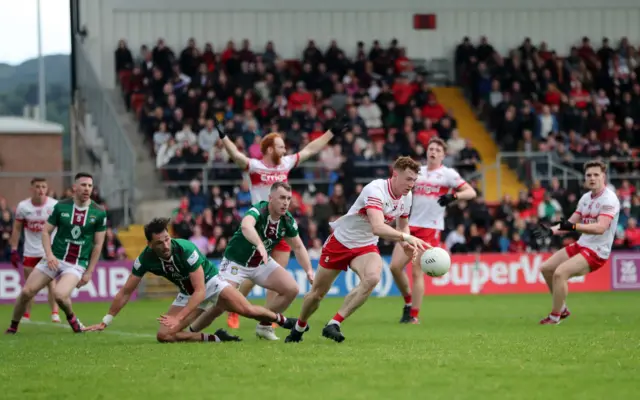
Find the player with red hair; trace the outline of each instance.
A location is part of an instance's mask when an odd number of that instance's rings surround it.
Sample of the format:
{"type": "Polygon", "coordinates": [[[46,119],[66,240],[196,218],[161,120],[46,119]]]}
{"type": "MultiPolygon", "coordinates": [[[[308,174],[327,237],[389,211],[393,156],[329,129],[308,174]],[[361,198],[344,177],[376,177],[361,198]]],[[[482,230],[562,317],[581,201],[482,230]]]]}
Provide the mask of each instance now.
{"type": "MultiPolygon", "coordinates": [[[[335,119],[334,125],[321,136],[307,145],[297,153],[286,156],[286,147],[282,136],[276,132],[270,133],[263,137],[260,144],[263,159],[249,158],[238,149],[230,138],[223,125],[218,123],[216,127],[224,146],[234,163],[249,175],[252,205],[262,201],[268,201],[269,193],[272,184],[276,182],[287,182],[289,172],[301,163],[319,153],[336,135],[341,135],[349,126],[344,122],[344,118],[340,117],[335,119]]],[[[290,258],[291,248],[285,241],[281,241],[273,250],[272,255],[273,260],[283,267],[287,266],[290,258]]],[[[248,295],[255,284],[246,279],[239,289],[244,296],[248,295]]],[[[229,313],[228,324],[230,328],[239,328],[239,322],[237,314],[229,313]]],[[[271,292],[267,292],[267,308],[273,295],[271,292]]],[[[279,340],[272,331],[269,340],[279,340]]],[[[313,271],[306,271],[309,277],[313,278],[313,271]]],[[[264,328],[258,331],[264,333],[264,328]]]]}

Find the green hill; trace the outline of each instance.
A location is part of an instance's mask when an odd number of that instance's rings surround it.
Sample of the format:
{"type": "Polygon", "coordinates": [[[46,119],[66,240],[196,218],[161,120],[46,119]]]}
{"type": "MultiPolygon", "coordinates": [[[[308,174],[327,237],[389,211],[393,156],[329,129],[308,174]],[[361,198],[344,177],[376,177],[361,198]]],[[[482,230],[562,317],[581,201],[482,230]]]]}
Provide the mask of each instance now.
{"type": "MultiPolygon", "coordinates": [[[[17,87],[22,84],[30,84],[38,82],[38,71],[39,65],[37,57],[14,66],[2,63],[0,63],[0,94],[11,92],[17,87]]],[[[44,57],[45,69],[45,78],[47,85],[57,84],[68,88],[70,84],[71,59],[69,54],[56,54],[54,55],[48,55],[44,57]]]]}

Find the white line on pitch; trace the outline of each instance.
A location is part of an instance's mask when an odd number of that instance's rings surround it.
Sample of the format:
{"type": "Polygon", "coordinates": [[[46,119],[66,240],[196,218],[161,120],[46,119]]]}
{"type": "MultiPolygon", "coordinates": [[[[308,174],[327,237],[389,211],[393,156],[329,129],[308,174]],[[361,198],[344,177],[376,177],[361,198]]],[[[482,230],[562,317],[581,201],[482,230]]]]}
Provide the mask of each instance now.
{"type": "MultiPolygon", "coordinates": [[[[108,328],[103,331],[99,332],[84,332],[87,334],[105,333],[110,334],[121,336],[137,337],[154,338],[156,337],[156,335],[127,332],[110,330],[108,328]]],[[[47,322],[39,321],[32,321],[26,322],[23,323],[34,325],[39,325],[43,326],[61,328],[70,329],[70,326],[66,325],[47,322]]]]}

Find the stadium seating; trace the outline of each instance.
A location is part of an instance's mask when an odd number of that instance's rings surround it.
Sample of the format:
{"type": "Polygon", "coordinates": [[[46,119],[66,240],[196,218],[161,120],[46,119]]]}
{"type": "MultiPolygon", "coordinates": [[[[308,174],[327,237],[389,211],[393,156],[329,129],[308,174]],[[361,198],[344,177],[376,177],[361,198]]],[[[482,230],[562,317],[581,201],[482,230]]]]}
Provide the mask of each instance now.
{"type": "MultiPolygon", "coordinates": [[[[399,48],[393,46],[379,52],[373,50],[367,54],[362,47],[352,62],[337,55],[346,53],[338,47],[322,52],[307,48],[298,60],[277,60],[277,50],[267,50],[263,53],[226,51],[219,55],[207,50],[201,54],[189,47],[178,54],[169,49],[142,49],[141,58],[148,61],[134,65],[119,63],[120,84],[127,103],[140,122],[141,131],[148,139],[151,154],[158,156],[158,165],[178,165],[195,160],[199,162],[228,162],[219,148],[196,149],[189,157],[178,159],[160,149],[162,141],[172,137],[196,141],[208,118],[232,118],[243,125],[255,118],[257,129],[237,129],[235,134],[244,150],[250,152],[254,137],[276,128],[284,132],[290,149],[296,150],[300,144],[299,136],[303,131],[313,137],[326,128],[325,111],[329,108],[342,109],[353,101],[357,107],[364,93],[369,93],[381,112],[380,118],[367,118],[366,110],[355,109],[362,118],[354,117],[355,135],[365,149],[360,155],[348,150],[346,156],[374,160],[390,158],[399,150],[419,158],[423,155],[420,140],[434,133],[446,139],[457,129],[460,138],[469,140],[484,164],[493,164],[498,150],[517,150],[523,127],[504,124],[504,103],[495,103],[512,88],[514,72],[519,79],[525,74],[508,59],[500,68],[500,57],[488,44],[478,52],[471,46],[457,49],[456,68],[463,91],[454,88],[422,87],[424,76],[416,74],[411,61],[400,58],[399,48]],[[317,111],[314,115],[296,112],[300,99],[311,100],[317,111]],[[406,129],[401,113],[414,116],[416,141],[406,140],[412,129],[406,129]],[[289,104],[274,112],[272,102],[277,94],[284,94],[289,104]],[[317,71],[305,63],[322,59],[329,72],[317,71]],[[312,93],[291,96],[299,81],[312,93]],[[392,135],[398,141],[415,143],[401,147],[387,143],[392,135]],[[171,88],[165,87],[161,75],[172,73],[171,88]],[[499,90],[492,94],[489,85],[495,77],[500,83],[499,90]],[[277,79],[273,85],[266,79],[264,70],[272,72],[277,79]],[[289,108],[301,125],[293,126],[288,113],[289,108]],[[206,89],[190,95],[190,88],[198,89],[203,81],[206,89]],[[180,132],[188,119],[192,129],[186,133],[180,132]],[[478,53],[488,68],[479,70],[478,53]],[[433,119],[434,127],[424,125],[424,119],[433,119]],[[216,97],[207,96],[208,88],[214,88],[216,97]],[[175,108],[183,108],[182,116],[175,117],[175,108]],[[207,102],[206,110],[201,110],[201,99],[207,102]],[[158,128],[162,119],[166,124],[166,130],[158,128]],[[387,107],[390,101],[394,102],[395,108],[387,107]],[[436,100],[436,104],[428,104],[431,98],[436,100]],[[451,120],[451,128],[443,121],[451,120]],[[393,72],[387,75],[387,65],[393,72]]],[[[497,188],[497,170],[485,169],[485,199],[493,200],[494,204],[470,204],[466,211],[448,213],[447,230],[453,230],[462,222],[469,242],[476,242],[485,231],[493,232],[493,239],[481,246],[483,251],[505,251],[508,247],[501,246],[498,220],[507,222],[507,237],[512,240],[516,230],[531,248],[528,232],[537,219],[539,205],[548,190],[562,205],[564,214],[572,207],[571,201],[549,186],[536,188],[530,174],[524,173],[512,163],[500,166],[501,183],[497,188]],[[499,201],[498,189],[509,196],[499,201]]],[[[187,186],[193,178],[202,179],[198,174],[176,174],[167,169],[163,172],[166,182],[173,182],[186,196],[183,200],[178,232],[188,237],[196,225],[201,223],[200,207],[190,206],[190,199],[200,204],[203,196],[191,192],[187,186]],[[194,217],[182,218],[194,210],[194,217]]],[[[241,189],[222,184],[205,190],[208,205],[213,205],[213,225],[218,225],[225,214],[234,221],[240,217],[233,202],[225,200],[225,195],[233,197],[241,189]]],[[[293,208],[303,227],[314,219],[302,215],[305,201],[316,210],[324,206],[306,186],[298,186],[300,203],[293,208]]],[[[521,83],[526,93],[536,92],[537,97],[524,95],[523,102],[529,101],[535,113],[540,112],[545,99],[553,100],[554,94],[541,87],[533,90],[526,79],[521,83]]],[[[331,184],[316,191],[329,193],[331,205],[352,201],[355,193],[347,193],[344,199],[334,197],[331,184]]],[[[551,51],[536,52],[523,45],[518,51],[531,58],[554,59],[551,51]]],[[[225,178],[240,179],[239,171],[231,166],[223,172],[225,178]]],[[[595,65],[593,55],[585,48],[577,52],[588,58],[589,69],[595,65]]],[[[212,167],[207,179],[216,181],[222,173],[212,167]]],[[[213,255],[220,239],[218,231],[210,241],[213,255]]],[[[323,240],[329,229],[320,226],[318,238],[323,240]]],[[[305,239],[310,245],[314,238],[304,234],[305,239]]],[[[334,206],[332,212],[338,213],[340,207],[334,206]]],[[[568,92],[570,86],[561,87],[568,92]]],[[[521,115],[516,120],[521,125],[521,115]]]]}

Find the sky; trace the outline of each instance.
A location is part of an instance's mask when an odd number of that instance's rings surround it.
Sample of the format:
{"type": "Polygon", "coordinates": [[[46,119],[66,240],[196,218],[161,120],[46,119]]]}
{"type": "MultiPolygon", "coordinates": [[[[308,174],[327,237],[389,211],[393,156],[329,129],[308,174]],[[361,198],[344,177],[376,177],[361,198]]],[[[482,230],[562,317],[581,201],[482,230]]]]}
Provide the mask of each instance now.
{"type": "MultiPolygon", "coordinates": [[[[38,55],[37,16],[37,0],[0,0],[0,54],[0,62],[15,65],[38,55]]],[[[42,48],[44,54],[70,53],[71,49],[70,34],[70,21],[69,0],[40,0],[41,6],[42,40],[42,48]]]]}

